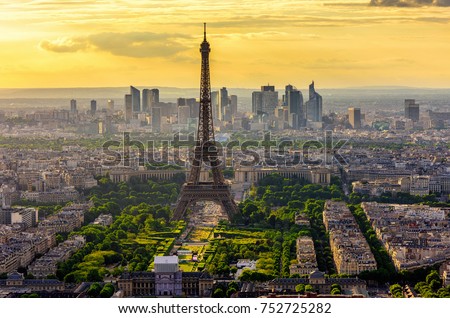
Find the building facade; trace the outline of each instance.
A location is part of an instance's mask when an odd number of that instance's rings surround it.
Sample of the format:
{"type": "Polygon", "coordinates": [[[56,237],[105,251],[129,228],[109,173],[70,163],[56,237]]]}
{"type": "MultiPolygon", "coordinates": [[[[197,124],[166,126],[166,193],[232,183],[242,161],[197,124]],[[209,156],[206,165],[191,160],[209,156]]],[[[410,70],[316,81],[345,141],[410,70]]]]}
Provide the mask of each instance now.
{"type": "Polygon", "coordinates": [[[322,96],[315,91],[314,82],[314,80],[309,86],[309,99],[306,103],[306,119],[310,122],[322,122],[322,96]]]}
{"type": "Polygon", "coordinates": [[[118,288],[122,293],[123,297],[210,297],[213,287],[214,280],[207,272],[183,272],[178,268],[178,256],[155,256],[154,272],[135,272],[122,274],[118,281],[118,288]]]}
{"type": "Polygon", "coordinates": [[[132,110],[135,114],[136,113],[141,111],[140,98],[140,91],[133,86],[130,86],[130,92],[131,98],[132,110]]]}
{"type": "Polygon", "coordinates": [[[348,108],[348,110],[349,122],[353,129],[360,129],[361,127],[361,110],[362,109],[358,108],[350,107],[352,108],[348,108]]]}
{"type": "Polygon", "coordinates": [[[252,93],[252,112],[256,115],[264,115],[262,114],[270,115],[274,115],[275,110],[278,105],[278,92],[276,91],[274,86],[268,86],[261,86],[261,91],[257,91],[252,93]]]}
{"type": "Polygon", "coordinates": [[[414,99],[405,99],[405,118],[410,119],[414,122],[418,122],[419,120],[419,112],[420,114],[419,104],[416,104],[414,99]]]}

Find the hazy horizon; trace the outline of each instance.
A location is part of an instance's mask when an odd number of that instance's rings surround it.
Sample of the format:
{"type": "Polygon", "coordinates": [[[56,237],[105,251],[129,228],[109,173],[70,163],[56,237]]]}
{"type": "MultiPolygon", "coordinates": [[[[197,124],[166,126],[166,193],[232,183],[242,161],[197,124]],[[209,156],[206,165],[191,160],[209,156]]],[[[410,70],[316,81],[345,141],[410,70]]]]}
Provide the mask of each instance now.
{"type": "MultiPolygon", "coordinates": [[[[404,99],[411,98],[418,102],[423,110],[428,109],[450,111],[450,89],[430,88],[395,87],[384,88],[375,86],[371,87],[349,88],[322,88],[316,85],[316,89],[323,97],[324,112],[333,111],[345,111],[347,107],[359,107],[363,110],[390,110],[401,111],[404,106],[404,99]]],[[[60,109],[69,108],[69,99],[76,99],[80,109],[88,109],[90,105],[90,99],[96,99],[99,109],[106,107],[107,99],[113,99],[115,103],[115,110],[123,108],[124,95],[129,93],[129,86],[124,87],[96,87],[74,88],[38,88],[0,89],[0,110],[15,111],[19,109],[29,109],[56,108],[60,109]]],[[[199,88],[188,88],[153,86],[134,86],[139,89],[146,88],[160,88],[160,102],[176,102],[176,98],[197,98],[199,94],[199,88]]],[[[237,88],[227,87],[228,93],[238,95],[238,109],[243,112],[251,110],[251,92],[261,89],[259,87],[251,88],[237,88]]],[[[308,88],[299,88],[303,94],[304,100],[308,98],[308,88]]],[[[284,86],[276,86],[280,99],[284,92],[284,86]]],[[[211,90],[217,90],[214,86],[211,90]]]]}

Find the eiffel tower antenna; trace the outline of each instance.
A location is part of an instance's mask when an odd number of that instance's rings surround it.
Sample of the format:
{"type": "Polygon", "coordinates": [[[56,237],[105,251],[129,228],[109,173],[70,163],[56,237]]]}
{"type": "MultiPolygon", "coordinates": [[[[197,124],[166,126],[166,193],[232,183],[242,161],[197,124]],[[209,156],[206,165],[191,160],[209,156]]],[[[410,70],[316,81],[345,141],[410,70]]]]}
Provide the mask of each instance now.
{"type": "Polygon", "coordinates": [[[230,218],[239,213],[236,205],[232,197],[229,185],[225,181],[222,171],[221,164],[215,140],[212,113],[211,97],[210,74],[209,61],[210,45],[206,39],[206,23],[204,23],[204,39],[200,46],[201,60],[200,102],[198,127],[197,134],[197,139],[194,151],[194,156],[188,180],[183,186],[174,212],[173,219],[177,220],[183,217],[188,207],[198,201],[214,201],[220,204],[230,218]],[[201,182],[200,177],[201,169],[204,164],[209,166],[212,171],[213,181],[201,182]]]}
{"type": "Polygon", "coordinates": [[[204,41],[206,41],[206,23],[204,23],[204,41]]]}

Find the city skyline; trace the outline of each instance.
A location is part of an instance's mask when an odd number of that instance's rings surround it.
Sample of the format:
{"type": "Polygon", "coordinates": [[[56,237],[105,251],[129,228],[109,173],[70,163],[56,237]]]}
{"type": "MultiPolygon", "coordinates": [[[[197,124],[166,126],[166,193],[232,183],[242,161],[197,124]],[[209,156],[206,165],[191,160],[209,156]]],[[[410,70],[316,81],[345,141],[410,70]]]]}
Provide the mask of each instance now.
{"type": "Polygon", "coordinates": [[[39,87],[98,87],[125,86],[131,82],[141,86],[197,87],[198,83],[197,75],[199,66],[195,45],[200,39],[201,22],[208,22],[211,42],[214,48],[211,54],[211,66],[216,70],[212,80],[213,87],[259,87],[264,81],[281,88],[288,82],[304,84],[316,79],[322,88],[333,88],[363,86],[377,86],[450,87],[450,63],[446,57],[450,49],[448,27],[450,12],[448,8],[440,6],[410,7],[369,6],[369,1],[283,1],[275,3],[253,0],[244,4],[235,0],[220,4],[211,4],[204,1],[193,4],[182,0],[176,1],[128,2],[68,1],[64,3],[53,1],[23,1],[1,5],[2,27],[0,58],[3,62],[0,71],[0,88],[39,87]]]}

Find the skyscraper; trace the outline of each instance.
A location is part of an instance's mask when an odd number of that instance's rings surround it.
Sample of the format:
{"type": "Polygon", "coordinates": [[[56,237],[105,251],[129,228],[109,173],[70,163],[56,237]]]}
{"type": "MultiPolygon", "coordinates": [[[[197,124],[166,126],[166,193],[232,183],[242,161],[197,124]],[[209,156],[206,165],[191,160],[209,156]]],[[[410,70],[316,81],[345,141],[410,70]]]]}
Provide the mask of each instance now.
{"type": "Polygon", "coordinates": [[[256,115],[261,113],[262,111],[262,92],[258,91],[254,91],[252,94],[252,113],[256,115]]]}
{"type": "Polygon", "coordinates": [[[190,107],[186,105],[187,106],[179,106],[178,109],[178,124],[180,124],[187,125],[190,117],[190,107]]]}
{"type": "Polygon", "coordinates": [[[109,99],[107,102],[107,107],[109,111],[113,111],[114,109],[114,100],[109,99]]]}
{"type": "Polygon", "coordinates": [[[295,88],[290,84],[289,84],[285,86],[285,94],[282,99],[284,107],[285,106],[289,105],[288,104],[287,102],[288,92],[293,90],[295,88]]]}
{"type": "Polygon", "coordinates": [[[252,110],[254,114],[260,115],[265,114],[269,115],[273,115],[275,110],[278,105],[278,92],[275,91],[275,86],[261,86],[261,91],[259,92],[257,91],[252,93],[252,110]]]}
{"type": "Polygon", "coordinates": [[[155,133],[159,133],[161,130],[161,108],[159,107],[153,107],[151,108],[152,124],[152,132],[155,133]]]}
{"type": "Polygon", "coordinates": [[[322,99],[321,95],[316,92],[315,89],[314,85],[314,81],[312,81],[312,82],[309,86],[309,99],[306,103],[306,118],[308,121],[315,122],[322,122],[322,99]]]}
{"type": "Polygon", "coordinates": [[[139,112],[141,111],[140,100],[140,91],[134,87],[132,86],[130,86],[130,94],[132,99],[131,104],[132,102],[132,111],[135,112],[139,112]]]}
{"type": "Polygon", "coordinates": [[[156,107],[159,102],[160,102],[159,97],[159,89],[151,89],[150,92],[150,100],[149,107],[156,107]]]}
{"type": "Polygon", "coordinates": [[[132,108],[132,95],[130,94],[126,94],[125,97],[124,106],[125,104],[125,113],[124,111],[125,116],[125,120],[128,124],[132,118],[133,109],[132,108]]]}
{"type": "Polygon", "coordinates": [[[150,99],[149,89],[143,89],[142,92],[142,111],[144,112],[148,112],[150,105],[149,107],[150,102],[149,97],[150,99]]]}
{"type": "Polygon", "coordinates": [[[219,119],[220,114],[219,103],[219,91],[211,91],[211,102],[213,118],[215,119],[219,119]]]}
{"type": "Polygon", "coordinates": [[[97,108],[97,104],[96,100],[91,100],[90,105],[90,111],[91,115],[95,115],[97,108]]]}
{"type": "Polygon", "coordinates": [[[70,111],[73,113],[77,112],[77,103],[75,99],[71,99],[70,102],[70,111]]]}
{"type": "Polygon", "coordinates": [[[220,120],[224,120],[224,117],[226,110],[225,110],[229,103],[228,94],[226,87],[222,87],[219,91],[218,104],[218,117],[216,117],[220,120]]]}
{"type": "Polygon", "coordinates": [[[361,112],[360,108],[355,108],[351,107],[353,108],[348,108],[348,110],[349,122],[353,129],[357,129],[361,128],[361,112]]]}
{"type": "Polygon", "coordinates": [[[230,95],[230,100],[231,114],[232,116],[236,116],[237,114],[237,108],[238,100],[237,95],[230,95]]]}
{"type": "Polygon", "coordinates": [[[285,89],[284,103],[287,107],[289,116],[289,125],[294,129],[305,126],[304,120],[303,103],[303,96],[301,92],[291,85],[287,85],[285,89]]]}
{"type": "Polygon", "coordinates": [[[199,101],[198,101],[194,98],[190,98],[186,99],[186,106],[187,104],[190,108],[190,117],[193,118],[198,118],[199,110],[199,105],[200,107],[199,101]]]}
{"type": "Polygon", "coordinates": [[[405,99],[404,104],[405,102],[405,117],[412,120],[414,122],[418,122],[419,120],[420,115],[419,104],[417,104],[415,103],[415,99],[405,99]]]}
{"type": "Polygon", "coordinates": [[[152,107],[156,107],[159,102],[159,90],[157,89],[143,89],[142,94],[142,111],[150,113],[152,107]]]}

